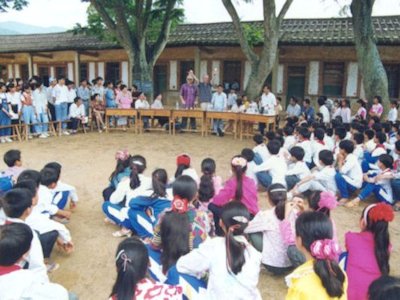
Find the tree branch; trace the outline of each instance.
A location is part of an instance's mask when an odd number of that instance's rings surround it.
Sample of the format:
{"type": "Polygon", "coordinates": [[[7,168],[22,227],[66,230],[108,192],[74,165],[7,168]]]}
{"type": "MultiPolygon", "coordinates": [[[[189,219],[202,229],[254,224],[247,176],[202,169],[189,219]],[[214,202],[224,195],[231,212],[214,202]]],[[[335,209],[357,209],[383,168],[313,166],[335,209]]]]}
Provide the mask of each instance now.
{"type": "Polygon", "coordinates": [[[280,26],[281,25],[285,16],[291,5],[293,1],[294,0],[286,0],[278,16],[278,21],[280,26]]]}
{"type": "Polygon", "coordinates": [[[231,0],[222,0],[223,3],[226,9],[231,17],[236,33],[237,33],[242,50],[248,60],[252,63],[256,63],[259,59],[257,54],[252,50],[246,37],[239,17],[235,8],[231,0]]]}
{"type": "Polygon", "coordinates": [[[171,14],[176,4],[177,0],[168,0],[167,3],[163,21],[159,36],[158,36],[157,40],[154,45],[153,52],[149,60],[150,65],[154,65],[157,59],[160,55],[162,51],[165,47],[166,46],[169,35],[172,22],[172,19],[171,14]]]}
{"type": "Polygon", "coordinates": [[[146,0],[144,14],[144,21],[143,28],[144,26],[144,31],[147,31],[149,23],[151,10],[153,4],[153,0],[146,0]]]}
{"type": "Polygon", "coordinates": [[[114,21],[108,13],[104,7],[103,3],[99,3],[101,2],[98,0],[90,0],[91,5],[93,5],[99,14],[109,30],[115,35],[118,37],[117,27],[114,21]]]}

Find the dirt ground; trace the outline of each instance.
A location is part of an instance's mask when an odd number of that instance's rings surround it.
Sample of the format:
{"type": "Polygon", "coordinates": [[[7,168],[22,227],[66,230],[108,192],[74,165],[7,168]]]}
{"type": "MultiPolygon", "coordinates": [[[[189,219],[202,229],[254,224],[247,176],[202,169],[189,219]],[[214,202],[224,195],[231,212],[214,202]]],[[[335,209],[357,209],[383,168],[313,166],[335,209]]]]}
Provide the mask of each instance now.
{"type": "MultiPolygon", "coordinates": [[[[79,205],[73,214],[71,223],[66,226],[70,229],[75,245],[75,252],[69,256],[64,255],[60,252],[54,251],[52,258],[62,266],[50,276],[52,281],[59,283],[79,295],[80,299],[107,299],[115,277],[114,264],[115,249],[120,239],[114,238],[111,234],[116,228],[103,222],[104,217],[101,208],[102,199],[101,192],[107,185],[107,180],[114,167],[114,154],[117,149],[127,148],[132,154],[142,154],[147,158],[148,166],[146,174],[150,175],[153,170],[158,167],[166,168],[171,177],[175,169],[175,155],[184,152],[189,153],[193,159],[193,165],[200,174],[200,161],[207,156],[215,159],[217,163],[217,173],[225,179],[229,177],[229,163],[232,156],[238,153],[245,147],[253,147],[251,140],[238,141],[228,136],[222,138],[214,137],[202,138],[198,135],[192,134],[185,134],[172,137],[163,133],[149,133],[142,135],[135,135],[131,133],[114,133],[106,134],[90,133],[88,134],[10,144],[0,146],[0,154],[12,148],[21,149],[23,156],[23,163],[25,167],[39,170],[46,163],[50,161],[59,161],[63,166],[62,179],[77,188],[80,199],[79,205]]],[[[284,299],[286,288],[283,277],[273,277],[263,270],[260,277],[259,286],[262,293],[263,299],[284,299]]],[[[350,230],[358,231],[358,222],[362,207],[352,210],[339,207],[333,214],[338,230],[338,234],[342,242],[344,233],[350,230]]],[[[400,239],[400,217],[398,213],[395,220],[391,225],[391,241],[394,247],[391,259],[392,275],[400,275],[400,253],[399,249],[400,239]]],[[[260,193],[259,201],[262,207],[267,207],[264,193],[260,193]]],[[[1,161],[1,168],[5,167],[1,161]]]]}

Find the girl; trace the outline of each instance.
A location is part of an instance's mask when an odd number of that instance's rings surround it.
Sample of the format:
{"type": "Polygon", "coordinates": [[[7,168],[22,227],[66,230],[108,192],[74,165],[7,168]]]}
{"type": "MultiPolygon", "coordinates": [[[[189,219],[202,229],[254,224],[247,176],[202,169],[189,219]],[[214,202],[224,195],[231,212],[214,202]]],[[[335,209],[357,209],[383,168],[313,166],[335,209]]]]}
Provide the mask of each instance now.
{"type": "Polygon", "coordinates": [[[332,117],[334,119],[339,116],[341,117],[342,121],[342,123],[347,124],[349,124],[351,121],[351,113],[350,104],[349,100],[345,99],[343,99],[340,103],[340,107],[336,110],[332,117]]]}
{"type": "MultiPolygon", "coordinates": [[[[128,90],[127,86],[123,84],[121,84],[120,89],[121,91],[117,94],[116,99],[116,103],[119,109],[130,109],[133,101],[132,96],[132,95],[128,90]]],[[[117,123],[119,126],[123,126],[123,130],[127,124],[127,117],[119,117],[117,123]]]]}
{"type": "Polygon", "coordinates": [[[128,213],[132,228],[136,232],[139,237],[144,238],[153,237],[153,227],[157,221],[161,212],[162,212],[166,209],[171,207],[171,197],[168,196],[167,190],[168,176],[166,170],[162,169],[156,169],[152,174],[152,188],[138,197],[132,199],[129,204],[130,208],[128,213]]]}
{"type": "Polygon", "coordinates": [[[357,119],[361,121],[364,120],[366,120],[367,114],[366,105],[367,107],[367,101],[366,101],[363,99],[359,99],[357,102],[360,106],[356,114],[353,118],[353,119],[357,119]]]}
{"type": "MultiPolygon", "coordinates": [[[[287,255],[287,250],[288,246],[284,244],[280,229],[280,224],[285,218],[285,208],[287,196],[287,192],[285,188],[282,184],[272,184],[268,189],[268,202],[272,208],[264,211],[260,211],[249,224],[249,225],[245,231],[247,233],[255,233],[260,232],[264,235],[259,245],[254,244],[254,245],[258,251],[262,252],[262,262],[266,269],[275,275],[282,275],[292,269],[292,265],[287,255]]],[[[292,213],[287,220],[291,226],[294,226],[296,214],[292,213]]]]}
{"type": "Polygon", "coordinates": [[[346,270],[349,279],[348,296],[348,300],[363,299],[367,299],[368,288],[371,283],[382,275],[389,275],[390,269],[389,263],[390,249],[391,248],[388,228],[389,224],[394,218],[394,214],[391,206],[382,203],[378,204],[371,204],[364,209],[360,222],[361,233],[349,232],[345,234],[345,242],[348,253],[346,270]]]}
{"type": "Polygon", "coordinates": [[[147,249],[143,242],[136,238],[128,238],[121,242],[118,247],[115,259],[117,274],[117,278],[113,286],[112,291],[110,296],[110,300],[130,300],[134,299],[139,300],[145,300],[182,299],[182,288],[178,286],[171,286],[155,282],[150,279],[146,278],[148,267],[150,263],[147,249]]]}
{"type": "Polygon", "coordinates": [[[104,119],[105,111],[105,106],[103,101],[100,97],[99,94],[95,94],[91,96],[92,119],[95,119],[99,134],[100,133],[102,133],[102,129],[105,127],[103,117],[104,119]]]}
{"type": "MultiPolygon", "coordinates": [[[[3,126],[10,126],[11,122],[12,114],[11,115],[12,110],[10,102],[7,99],[6,90],[6,86],[2,83],[0,83],[0,127],[3,126]]],[[[11,128],[0,128],[0,142],[3,143],[8,142],[12,142],[11,137],[10,139],[11,132],[11,128]]]]}
{"type": "Polygon", "coordinates": [[[191,167],[191,157],[187,154],[182,154],[178,156],[177,157],[176,159],[177,167],[175,174],[175,177],[170,181],[172,182],[180,176],[182,175],[186,175],[191,177],[192,178],[198,183],[200,182],[199,177],[195,169],[191,167]]]}
{"type": "Polygon", "coordinates": [[[381,96],[375,96],[373,99],[373,104],[370,109],[369,112],[369,116],[372,117],[376,117],[380,118],[383,112],[382,100],[381,96]]]}
{"type": "MultiPolygon", "coordinates": [[[[216,175],[216,163],[214,159],[210,158],[207,158],[202,161],[201,166],[202,176],[200,180],[200,190],[201,190],[202,183],[205,183],[205,185],[208,181],[212,182],[214,195],[219,193],[219,192],[222,188],[222,179],[221,177],[216,175]]],[[[200,191],[199,192],[200,195],[200,191]]]]}
{"type": "Polygon", "coordinates": [[[398,103],[395,99],[394,101],[391,101],[390,109],[387,117],[387,121],[391,122],[392,123],[396,123],[398,116],[398,103]]]}
{"type": "Polygon", "coordinates": [[[118,150],[115,155],[115,159],[117,163],[115,169],[111,174],[109,178],[110,183],[108,187],[103,191],[103,197],[104,201],[109,201],[109,199],[111,195],[115,190],[123,178],[128,177],[129,177],[131,173],[131,169],[129,163],[130,163],[130,159],[131,157],[128,151],[129,150],[118,150]]]}
{"type": "MultiPolygon", "coordinates": [[[[154,109],[164,109],[164,107],[162,101],[162,94],[159,94],[154,100],[152,104],[151,103],[151,108],[154,109]]],[[[159,126],[164,127],[167,123],[168,125],[169,118],[167,117],[154,117],[157,119],[159,126]]]]}
{"type": "Polygon", "coordinates": [[[259,210],[257,196],[257,186],[253,179],[250,178],[245,175],[247,168],[247,160],[239,155],[233,158],[231,162],[231,168],[233,175],[225,184],[224,188],[214,197],[213,202],[209,205],[209,209],[214,213],[214,220],[216,227],[216,235],[224,235],[219,225],[219,221],[222,211],[222,206],[231,201],[232,200],[242,202],[247,208],[253,217],[257,214],[259,210]]]}
{"type": "Polygon", "coordinates": [[[261,255],[247,240],[244,233],[250,219],[250,214],[244,205],[238,202],[231,202],[224,206],[221,218],[221,226],[223,229],[225,237],[218,237],[206,240],[200,247],[187,254],[179,259],[177,265],[178,272],[186,273],[195,276],[200,276],[209,271],[209,276],[207,289],[201,299],[261,299],[260,293],[257,287],[260,269],[261,255]]]}
{"type": "Polygon", "coordinates": [[[305,256],[307,260],[304,264],[300,266],[291,274],[286,277],[286,282],[289,288],[286,300],[299,299],[316,299],[320,300],[337,299],[343,300],[347,299],[346,291],[347,289],[347,283],[346,276],[339,266],[337,262],[340,252],[338,244],[332,239],[333,235],[333,230],[331,221],[326,215],[321,212],[305,212],[299,216],[296,222],[296,246],[305,256]]]}
{"type": "Polygon", "coordinates": [[[143,175],[146,168],[146,160],[143,156],[135,155],[130,158],[130,163],[131,173],[130,177],[123,180],[118,184],[116,189],[110,197],[110,201],[104,202],[102,208],[106,216],[105,222],[115,223],[120,226],[122,226],[122,229],[113,233],[114,237],[130,236],[132,234],[131,229],[131,224],[128,215],[128,207],[130,200],[142,194],[151,189],[151,179],[143,175]]]}
{"type": "Polygon", "coordinates": [[[113,108],[117,107],[115,100],[115,95],[113,82],[109,81],[107,82],[106,83],[105,95],[106,103],[106,107],[109,108],[113,108]]]}
{"type": "Polygon", "coordinates": [[[32,132],[32,128],[28,126],[32,124],[33,128],[34,132],[38,134],[38,126],[33,124],[36,124],[37,122],[35,107],[33,105],[32,93],[31,88],[27,83],[23,88],[23,92],[21,96],[21,111],[23,122],[27,125],[28,137],[30,139],[32,139],[32,136],[30,132],[32,132]]]}

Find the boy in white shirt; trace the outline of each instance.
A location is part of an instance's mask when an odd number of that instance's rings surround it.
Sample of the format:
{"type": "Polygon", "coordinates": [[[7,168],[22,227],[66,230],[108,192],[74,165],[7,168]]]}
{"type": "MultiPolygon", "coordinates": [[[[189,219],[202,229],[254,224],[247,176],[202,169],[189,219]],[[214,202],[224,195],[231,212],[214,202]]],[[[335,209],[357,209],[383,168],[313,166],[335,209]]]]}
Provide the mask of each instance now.
{"type": "Polygon", "coordinates": [[[77,97],[74,99],[74,103],[70,106],[69,112],[69,116],[72,123],[71,126],[72,134],[75,134],[77,131],[77,129],[80,121],[83,125],[84,124],[86,123],[85,108],[81,99],[82,98],[77,97]]]}
{"type": "Polygon", "coordinates": [[[349,198],[349,195],[362,186],[362,179],[363,175],[362,170],[357,157],[353,154],[354,148],[354,143],[349,140],[344,140],[340,142],[339,147],[340,149],[337,158],[338,171],[335,176],[335,179],[339,193],[341,198],[339,202],[343,204],[347,202],[349,198]]]}
{"type": "Polygon", "coordinates": [[[364,132],[365,148],[364,146],[365,150],[366,151],[371,153],[376,147],[376,145],[374,141],[375,133],[372,129],[368,129],[364,132]]]}
{"type": "MultiPolygon", "coordinates": [[[[260,105],[260,109],[264,115],[276,115],[276,111],[277,101],[275,95],[270,91],[270,87],[266,84],[263,89],[263,93],[261,97],[260,105]]],[[[259,126],[259,130],[261,134],[264,134],[264,132],[266,125],[265,123],[260,123],[259,126]]]]}
{"type": "Polygon", "coordinates": [[[229,95],[228,93],[227,102],[227,106],[228,110],[230,110],[236,102],[237,98],[237,95],[235,90],[233,89],[231,89],[229,95]]]}
{"type": "Polygon", "coordinates": [[[293,134],[294,130],[293,127],[289,126],[285,126],[283,129],[284,139],[284,143],[283,147],[289,151],[296,143],[296,138],[293,134]]]}
{"type": "Polygon", "coordinates": [[[264,138],[261,134],[256,134],[255,136],[254,134],[253,141],[254,141],[256,145],[253,149],[253,151],[255,155],[254,160],[257,165],[258,165],[267,160],[270,156],[270,154],[265,143],[264,138]]]}
{"type": "Polygon", "coordinates": [[[334,141],[335,143],[333,152],[335,159],[338,154],[339,152],[339,143],[346,138],[347,132],[345,128],[343,127],[336,127],[334,130],[334,141]]]}
{"type": "Polygon", "coordinates": [[[319,106],[319,113],[323,114],[322,115],[322,122],[325,124],[329,124],[330,122],[330,114],[329,110],[325,104],[326,100],[327,99],[323,96],[320,96],[317,101],[319,106]]]}
{"type": "Polygon", "coordinates": [[[252,150],[248,148],[244,148],[241,153],[241,157],[242,155],[247,161],[247,169],[245,175],[250,178],[253,179],[256,184],[257,186],[258,184],[257,176],[255,170],[255,169],[257,165],[254,160],[255,156],[255,154],[252,150]]]}
{"type": "Polygon", "coordinates": [[[22,269],[22,264],[27,256],[31,256],[32,248],[36,234],[26,224],[20,223],[12,223],[0,227],[0,268],[1,272],[0,277],[0,299],[46,299],[63,300],[74,299],[73,297],[69,298],[67,290],[58,284],[50,283],[48,279],[39,276],[30,269],[22,269]]]}
{"type": "Polygon", "coordinates": [[[303,160],[305,154],[303,148],[296,146],[290,149],[290,162],[286,174],[285,178],[287,185],[287,190],[291,190],[298,182],[306,177],[311,174],[310,170],[306,164],[303,160]]]}
{"type": "MultiPolygon", "coordinates": [[[[213,95],[211,102],[214,111],[216,111],[221,112],[226,110],[227,108],[227,97],[225,93],[223,91],[223,87],[222,85],[218,85],[217,90],[213,95]]],[[[217,135],[221,137],[224,136],[224,131],[223,133],[224,125],[223,120],[219,119],[214,119],[213,122],[213,134],[217,135]]]]}
{"type": "Polygon", "coordinates": [[[390,122],[395,123],[397,121],[398,115],[398,103],[395,99],[394,101],[391,101],[391,107],[388,113],[387,120],[390,122]]]}
{"type": "Polygon", "coordinates": [[[287,165],[284,159],[279,157],[279,153],[281,145],[280,142],[276,140],[273,140],[267,143],[267,148],[270,154],[270,157],[260,165],[256,166],[253,170],[256,172],[259,183],[267,189],[271,184],[275,183],[279,183],[286,186],[285,176],[287,169],[287,165]]]}
{"type": "Polygon", "coordinates": [[[375,147],[369,154],[369,152],[365,152],[364,154],[364,158],[361,165],[362,166],[363,174],[367,172],[371,169],[375,169],[376,171],[377,167],[376,164],[380,155],[388,153],[387,152],[384,144],[386,141],[386,134],[382,132],[377,132],[375,135],[374,141],[375,147]]]}
{"type": "Polygon", "coordinates": [[[311,169],[312,165],[312,149],[310,139],[311,134],[308,129],[304,127],[300,127],[298,130],[298,140],[299,140],[296,146],[303,148],[305,154],[304,159],[305,162],[310,169],[311,169]]]}
{"type": "MultiPolygon", "coordinates": [[[[150,107],[149,103],[148,102],[144,93],[141,93],[138,98],[135,102],[135,109],[149,109],[150,107]]],[[[144,117],[142,118],[143,124],[143,126],[146,132],[148,131],[149,125],[149,117],[144,117]]]]}
{"type": "Polygon", "coordinates": [[[353,155],[357,157],[359,163],[360,165],[364,157],[364,135],[361,133],[360,133],[357,132],[353,134],[353,139],[352,139],[355,145],[353,153],[353,155]]]}
{"type": "Polygon", "coordinates": [[[334,158],[332,152],[328,150],[322,150],[319,155],[320,163],[322,169],[314,172],[310,175],[302,179],[294,188],[291,192],[292,195],[295,195],[299,193],[302,193],[308,190],[315,191],[330,191],[336,194],[337,188],[335,178],[336,172],[333,166],[334,158]]]}
{"type": "Polygon", "coordinates": [[[312,152],[313,158],[312,157],[313,163],[313,165],[319,167],[319,155],[320,151],[325,150],[327,150],[327,148],[324,141],[325,131],[321,128],[316,128],[314,132],[314,139],[311,143],[312,152]]]}

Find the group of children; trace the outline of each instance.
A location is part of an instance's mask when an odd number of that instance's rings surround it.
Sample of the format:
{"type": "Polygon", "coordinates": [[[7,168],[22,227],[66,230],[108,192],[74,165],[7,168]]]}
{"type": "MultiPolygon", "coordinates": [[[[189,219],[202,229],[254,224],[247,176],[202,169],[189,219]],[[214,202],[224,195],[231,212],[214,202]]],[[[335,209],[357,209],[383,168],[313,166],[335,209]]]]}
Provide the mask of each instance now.
{"type": "Polygon", "coordinates": [[[38,171],[24,168],[22,162],[21,152],[17,150],[9,150],[4,155],[4,161],[8,168],[1,173],[0,232],[0,299],[77,299],[75,295],[67,292],[65,288],[49,281],[48,274],[58,269],[59,265],[51,260],[51,255],[55,246],[64,253],[69,254],[75,249],[70,232],[65,225],[71,220],[71,212],[77,206],[78,198],[75,188],[61,181],[61,165],[56,162],[51,162],[45,165],[42,170],[38,171]]]}

